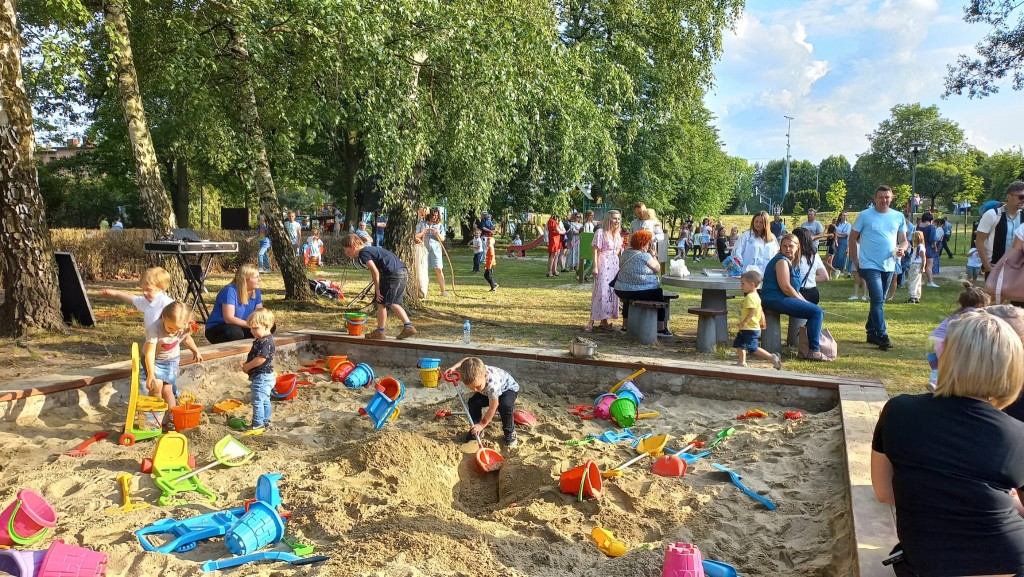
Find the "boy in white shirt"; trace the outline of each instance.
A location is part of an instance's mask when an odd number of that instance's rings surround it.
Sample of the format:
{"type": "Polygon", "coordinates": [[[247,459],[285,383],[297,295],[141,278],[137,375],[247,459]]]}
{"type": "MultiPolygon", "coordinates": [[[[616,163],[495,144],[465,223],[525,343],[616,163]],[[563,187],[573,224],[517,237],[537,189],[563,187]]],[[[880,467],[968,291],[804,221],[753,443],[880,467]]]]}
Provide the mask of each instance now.
{"type": "Polygon", "coordinates": [[[152,267],[142,273],[139,283],[141,295],[136,295],[123,291],[111,289],[104,289],[100,291],[99,296],[107,298],[113,298],[135,306],[144,316],[144,328],[148,328],[159,318],[164,308],[175,301],[166,292],[170,284],[170,274],[161,267],[152,267]]]}
{"type": "Polygon", "coordinates": [[[473,250],[473,273],[480,273],[480,266],[483,260],[484,254],[483,242],[481,236],[481,230],[477,227],[473,232],[473,237],[468,244],[473,250]]]}

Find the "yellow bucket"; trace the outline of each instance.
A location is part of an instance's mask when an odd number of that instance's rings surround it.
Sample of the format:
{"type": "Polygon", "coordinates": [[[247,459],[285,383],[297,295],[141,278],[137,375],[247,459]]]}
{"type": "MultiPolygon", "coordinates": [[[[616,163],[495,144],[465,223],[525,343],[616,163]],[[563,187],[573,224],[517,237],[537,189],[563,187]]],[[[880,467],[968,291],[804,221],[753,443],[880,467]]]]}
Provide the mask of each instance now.
{"type": "Polygon", "coordinates": [[[434,388],[438,386],[438,384],[440,373],[440,368],[433,368],[429,369],[419,369],[420,374],[423,386],[425,387],[434,388]]]}
{"type": "Polygon", "coordinates": [[[156,397],[143,395],[138,397],[136,404],[136,430],[149,431],[162,430],[164,415],[168,408],[167,403],[156,397]]]}

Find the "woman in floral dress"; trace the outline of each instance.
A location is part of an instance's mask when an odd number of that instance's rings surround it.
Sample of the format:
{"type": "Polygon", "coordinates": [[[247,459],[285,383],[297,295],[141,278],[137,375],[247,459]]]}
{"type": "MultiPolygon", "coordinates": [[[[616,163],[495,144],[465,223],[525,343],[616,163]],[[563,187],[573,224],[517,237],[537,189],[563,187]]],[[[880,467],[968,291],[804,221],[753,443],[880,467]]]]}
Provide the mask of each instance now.
{"type": "Polygon", "coordinates": [[[599,321],[598,328],[604,330],[615,330],[608,320],[619,318],[619,300],[609,283],[617,274],[619,266],[618,256],[622,249],[621,230],[621,214],[615,210],[610,210],[604,217],[601,228],[595,231],[592,245],[594,249],[594,284],[592,296],[592,304],[590,321],[584,330],[593,331],[595,321],[599,321]]]}

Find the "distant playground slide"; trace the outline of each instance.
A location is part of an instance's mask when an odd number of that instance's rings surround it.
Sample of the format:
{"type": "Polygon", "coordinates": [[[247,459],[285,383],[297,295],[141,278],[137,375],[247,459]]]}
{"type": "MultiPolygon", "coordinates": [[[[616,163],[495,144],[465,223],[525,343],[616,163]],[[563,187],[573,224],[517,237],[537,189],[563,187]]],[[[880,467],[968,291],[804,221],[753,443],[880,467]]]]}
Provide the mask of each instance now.
{"type": "Polygon", "coordinates": [[[507,255],[515,255],[521,257],[526,257],[526,251],[536,248],[542,244],[544,240],[543,228],[537,225],[536,230],[540,235],[537,239],[528,244],[516,246],[509,246],[507,250],[507,255]]]}

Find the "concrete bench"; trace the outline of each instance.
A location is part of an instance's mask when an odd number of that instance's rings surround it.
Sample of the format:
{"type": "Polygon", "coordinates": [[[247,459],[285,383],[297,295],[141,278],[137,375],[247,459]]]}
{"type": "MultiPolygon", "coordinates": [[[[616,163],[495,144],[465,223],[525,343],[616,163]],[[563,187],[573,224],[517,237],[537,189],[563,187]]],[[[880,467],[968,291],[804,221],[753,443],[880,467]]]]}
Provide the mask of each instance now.
{"type": "Polygon", "coordinates": [[[765,309],[764,310],[766,328],[761,334],[761,347],[771,353],[780,354],[782,350],[781,329],[781,313],[765,309]]]}
{"type": "Polygon", "coordinates": [[[627,333],[638,338],[642,344],[651,344],[657,340],[657,311],[665,308],[667,317],[670,303],[661,301],[651,301],[631,300],[629,304],[629,312],[627,320],[627,333]]]}
{"type": "Polygon", "coordinates": [[[727,315],[727,310],[694,307],[688,309],[688,314],[693,314],[698,316],[697,334],[697,350],[700,352],[714,352],[717,344],[723,337],[727,338],[727,335],[718,335],[717,324],[717,317],[727,315]]]}

